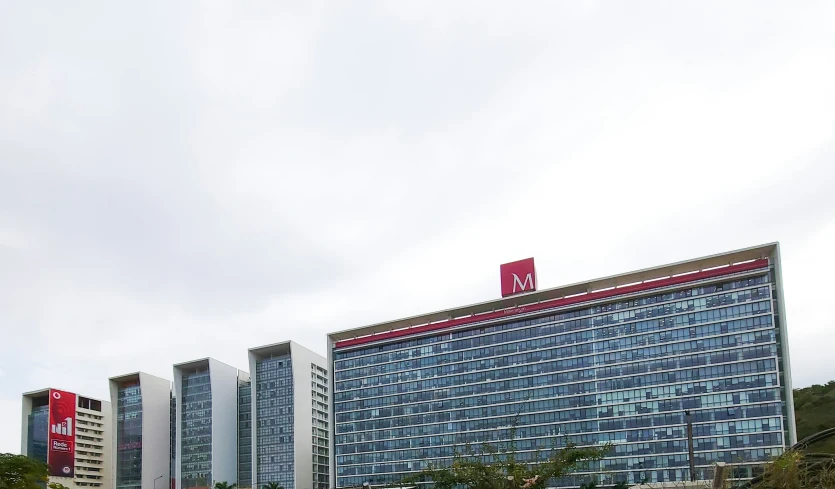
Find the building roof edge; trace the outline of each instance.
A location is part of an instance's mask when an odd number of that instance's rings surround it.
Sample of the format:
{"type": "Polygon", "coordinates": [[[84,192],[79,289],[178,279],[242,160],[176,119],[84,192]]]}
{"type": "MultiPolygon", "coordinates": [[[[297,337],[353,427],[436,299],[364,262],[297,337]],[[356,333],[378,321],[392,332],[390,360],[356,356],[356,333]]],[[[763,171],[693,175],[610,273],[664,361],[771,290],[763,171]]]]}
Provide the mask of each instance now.
{"type": "Polygon", "coordinates": [[[331,343],[398,330],[406,330],[412,327],[476,315],[483,313],[535,304],[540,302],[664,278],[770,257],[773,252],[778,249],[779,241],[701,257],[575,283],[453,308],[335,332],[328,334],[328,339],[331,343]]]}

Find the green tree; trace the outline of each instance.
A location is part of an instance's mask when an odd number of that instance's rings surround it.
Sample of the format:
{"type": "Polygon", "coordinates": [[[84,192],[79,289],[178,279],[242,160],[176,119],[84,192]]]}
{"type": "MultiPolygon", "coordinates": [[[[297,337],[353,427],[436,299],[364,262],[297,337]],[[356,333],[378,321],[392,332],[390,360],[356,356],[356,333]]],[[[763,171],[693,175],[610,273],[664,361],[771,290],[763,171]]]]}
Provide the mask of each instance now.
{"type": "MultiPolygon", "coordinates": [[[[796,417],[797,436],[799,440],[816,433],[835,426],[835,381],[830,381],[823,385],[813,385],[809,387],[794,390],[794,401],[796,417]]],[[[816,452],[835,453],[835,438],[830,438],[816,443],[811,449],[816,452]]]]}
{"type": "Polygon", "coordinates": [[[441,467],[430,464],[428,468],[413,476],[405,479],[401,484],[414,484],[418,482],[432,482],[435,489],[544,489],[549,481],[568,474],[590,461],[602,459],[610,447],[580,449],[569,442],[565,448],[551,450],[547,456],[543,456],[541,452],[537,452],[532,462],[518,461],[515,442],[516,430],[512,428],[510,441],[502,446],[484,443],[479,454],[467,448],[464,453],[456,452],[450,465],[441,467]]]}
{"type": "Polygon", "coordinates": [[[60,483],[54,482],[52,483],[50,483],[46,486],[50,489],[70,489],[60,483]]]}
{"type": "Polygon", "coordinates": [[[0,454],[0,489],[41,489],[40,484],[45,483],[48,479],[48,469],[46,464],[31,458],[21,455],[16,455],[8,453],[0,454]]]}
{"type": "Polygon", "coordinates": [[[827,454],[804,453],[790,450],[778,457],[766,466],[763,476],[755,479],[751,487],[755,489],[832,489],[835,485],[835,459],[819,456],[827,454]]]}
{"type": "Polygon", "coordinates": [[[235,483],[231,484],[231,485],[226,482],[227,481],[224,481],[220,482],[216,482],[214,486],[214,489],[232,489],[236,488],[237,484],[235,483]]]}
{"type": "Polygon", "coordinates": [[[267,482],[263,487],[263,489],[284,489],[282,486],[275,482],[267,482]]]}

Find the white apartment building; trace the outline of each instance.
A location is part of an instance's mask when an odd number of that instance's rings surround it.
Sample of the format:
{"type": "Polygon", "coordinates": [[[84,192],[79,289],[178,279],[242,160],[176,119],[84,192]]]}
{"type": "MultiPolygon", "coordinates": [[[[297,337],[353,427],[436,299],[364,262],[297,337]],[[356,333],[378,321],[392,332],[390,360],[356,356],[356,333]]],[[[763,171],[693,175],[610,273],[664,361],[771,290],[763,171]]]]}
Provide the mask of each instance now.
{"type": "Polygon", "coordinates": [[[112,441],[114,449],[113,460],[114,488],[119,489],[166,489],[170,483],[170,428],[171,384],[169,380],[161,378],[142,372],[136,372],[110,378],[109,382],[113,424],[112,441]]]}
{"type": "Polygon", "coordinates": [[[174,365],[174,388],[176,400],[176,452],[175,475],[177,489],[212,488],[216,482],[236,483],[238,475],[237,464],[238,388],[239,380],[248,380],[250,374],[211,358],[206,358],[174,365]]]}
{"type": "Polygon", "coordinates": [[[235,483],[241,489],[262,488],[267,482],[275,482],[287,489],[329,489],[329,381],[325,358],[290,341],[250,349],[247,354],[253,375],[211,358],[205,358],[173,365],[174,382],[139,371],[108,379],[110,402],[97,400],[56,389],[44,389],[23,394],[21,453],[50,464],[50,482],[58,482],[72,489],[209,489],[219,482],[235,483]]]}
{"type": "Polygon", "coordinates": [[[49,464],[50,468],[49,482],[59,483],[71,489],[96,488],[111,489],[113,485],[112,464],[112,415],[110,403],[57,389],[47,388],[22,394],[22,414],[21,453],[49,464]]]}
{"type": "Polygon", "coordinates": [[[328,375],[325,358],[293,342],[290,341],[249,349],[249,367],[252,374],[251,384],[252,454],[252,487],[262,487],[269,482],[276,482],[286,489],[329,489],[329,449],[328,430],[330,421],[328,413],[328,375]]]}

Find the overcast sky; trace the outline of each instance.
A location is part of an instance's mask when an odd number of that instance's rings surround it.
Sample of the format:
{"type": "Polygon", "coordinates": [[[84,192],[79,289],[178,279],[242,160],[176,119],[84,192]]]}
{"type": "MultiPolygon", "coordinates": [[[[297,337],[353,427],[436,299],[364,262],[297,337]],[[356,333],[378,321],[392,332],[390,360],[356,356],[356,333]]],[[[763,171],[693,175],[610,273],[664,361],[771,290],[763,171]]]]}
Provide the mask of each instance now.
{"type": "Polygon", "coordinates": [[[209,356],[245,369],[247,348],[292,339],[324,355],[326,332],[499,297],[498,264],[534,255],[542,288],[774,241],[781,241],[794,383],[799,387],[835,379],[831,348],[835,341],[830,284],[835,268],[835,2],[369,2],[246,2],[41,2],[0,0],[0,420],[0,452],[20,450],[20,393],[50,386],[106,399],[108,377],[139,370],[171,379],[173,363],[209,356]]]}

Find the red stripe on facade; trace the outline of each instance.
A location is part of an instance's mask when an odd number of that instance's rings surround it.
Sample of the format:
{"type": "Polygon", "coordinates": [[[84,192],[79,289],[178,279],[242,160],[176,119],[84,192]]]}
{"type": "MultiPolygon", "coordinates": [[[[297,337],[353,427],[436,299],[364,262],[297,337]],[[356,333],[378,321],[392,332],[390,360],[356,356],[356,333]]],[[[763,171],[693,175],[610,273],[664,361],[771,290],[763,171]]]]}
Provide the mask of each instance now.
{"type": "Polygon", "coordinates": [[[432,331],[525,313],[548,309],[622,295],[629,294],[664,287],[683,284],[700,280],[768,267],[768,259],[760,259],[749,262],[716,269],[709,270],[612,289],[584,294],[565,298],[555,299],[529,305],[428,324],[420,326],[340,341],[335,344],[335,348],[341,348],[432,331]]]}

